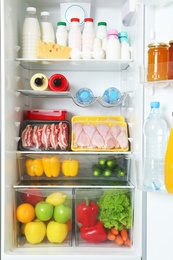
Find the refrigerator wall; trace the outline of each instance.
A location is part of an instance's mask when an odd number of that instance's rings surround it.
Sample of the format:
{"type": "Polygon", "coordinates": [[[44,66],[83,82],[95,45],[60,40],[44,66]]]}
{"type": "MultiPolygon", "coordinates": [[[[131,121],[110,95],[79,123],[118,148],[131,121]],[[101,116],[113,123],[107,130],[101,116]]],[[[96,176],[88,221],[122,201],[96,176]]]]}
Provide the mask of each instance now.
{"type": "MultiPolygon", "coordinates": [[[[107,21],[109,29],[114,28],[128,32],[132,49],[132,60],[122,69],[125,64],[118,61],[99,61],[95,60],[87,61],[82,60],[73,62],[70,60],[46,64],[31,62],[20,59],[21,34],[23,21],[25,16],[25,11],[27,6],[36,6],[39,20],[41,11],[49,11],[54,25],[54,30],[57,22],[60,18],[60,9],[59,5],[60,1],[51,0],[47,1],[39,0],[35,1],[31,0],[24,1],[20,0],[6,0],[2,1],[1,20],[2,39],[1,52],[2,78],[1,82],[2,90],[2,101],[1,108],[2,126],[1,152],[2,156],[1,175],[2,186],[1,195],[2,206],[1,215],[2,221],[1,244],[1,259],[31,259],[44,259],[61,257],[61,259],[68,259],[69,257],[73,259],[88,259],[88,257],[101,259],[105,259],[140,260],[142,256],[142,192],[135,187],[135,171],[133,159],[130,174],[130,178],[134,195],[134,215],[133,238],[133,246],[125,249],[118,248],[94,247],[43,247],[21,247],[16,246],[15,221],[14,185],[19,184],[19,178],[17,162],[17,157],[21,152],[17,151],[19,136],[19,132],[24,115],[24,112],[28,109],[66,109],[68,112],[67,119],[71,120],[72,116],[77,115],[123,115],[128,123],[129,133],[130,151],[126,153],[128,158],[133,158],[133,154],[141,155],[142,149],[143,89],[140,79],[139,68],[143,60],[143,52],[144,36],[142,31],[144,24],[143,4],[133,5],[133,15],[123,23],[128,24],[125,28],[122,22],[124,15],[122,11],[125,1],[120,0],[116,1],[110,0],[107,2],[101,0],[91,1],[91,17],[94,17],[95,23],[95,27],[99,20],[103,20],[107,21]],[[74,95],[79,88],[84,87],[91,88],[96,96],[101,96],[106,88],[110,86],[116,86],[120,91],[128,94],[126,100],[119,106],[111,108],[106,108],[97,103],[86,109],[76,106],[71,98],[62,97],[55,96],[55,98],[47,96],[41,97],[28,94],[30,77],[37,72],[43,72],[49,77],[55,73],[61,73],[66,76],[71,86],[71,90],[74,95]]],[[[85,161],[87,154],[84,154],[83,161],[85,161]]],[[[92,154],[93,157],[97,158],[98,154],[92,154]]],[[[75,153],[76,158],[79,156],[75,153]]]]}

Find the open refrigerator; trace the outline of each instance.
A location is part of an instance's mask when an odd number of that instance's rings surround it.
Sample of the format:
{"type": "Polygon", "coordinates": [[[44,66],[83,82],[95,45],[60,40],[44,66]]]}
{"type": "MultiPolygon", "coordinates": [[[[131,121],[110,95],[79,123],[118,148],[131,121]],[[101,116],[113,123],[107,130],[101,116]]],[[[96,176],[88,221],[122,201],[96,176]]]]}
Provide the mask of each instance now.
{"type": "Polygon", "coordinates": [[[171,195],[165,191],[146,192],[145,188],[141,185],[142,173],[136,165],[136,160],[143,158],[143,124],[149,112],[150,101],[157,100],[161,101],[161,111],[170,129],[172,121],[171,93],[172,93],[171,81],[148,83],[146,79],[147,59],[147,47],[149,43],[155,40],[163,42],[168,42],[173,38],[171,28],[173,17],[171,13],[173,9],[172,1],[164,0],[156,1],[108,0],[82,1],[91,5],[90,15],[94,20],[96,29],[97,22],[102,20],[106,21],[109,29],[115,28],[119,31],[127,31],[131,48],[131,60],[90,60],[56,59],[50,60],[42,59],[29,60],[21,58],[21,34],[27,6],[36,6],[38,18],[42,11],[50,11],[51,19],[55,30],[57,22],[61,19],[60,0],[1,0],[1,259],[55,259],[59,258],[64,259],[86,259],[90,258],[122,260],[138,260],[142,259],[151,260],[172,259],[173,255],[171,248],[172,242],[172,221],[173,211],[171,195]],[[91,123],[91,117],[104,123],[106,117],[111,125],[111,117],[123,117],[127,125],[129,149],[112,151],[69,149],[65,151],[40,151],[20,149],[21,138],[20,134],[27,111],[32,109],[67,110],[66,119],[69,123],[69,133],[71,133],[72,119],[78,116],[79,122],[87,120],[91,123]],[[36,245],[29,244],[21,232],[21,227],[16,218],[16,209],[20,200],[20,194],[30,187],[39,188],[47,196],[53,192],[62,191],[71,197],[73,207],[72,222],[72,230],[64,243],[60,244],[44,242],[36,245]],[[75,205],[87,196],[92,199],[99,199],[105,190],[119,190],[128,192],[133,213],[131,217],[132,223],[130,230],[130,235],[132,242],[130,247],[118,246],[111,242],[99,243],[83,243],[79,234],[79,228],[77,224],[75,205]],[[60,161],[71,158],[80,162],[79,174],[75,177],[71,178],[63,178],[62,173],[56,178],[34,178],[26,175],[25,163],[27,159],[40,158],[46,156],[58,156],[60,161]],[[91,88],[96,98],[102,96],[104,91],[111,86],[117,87],[123,93],[125,98],[116,106],[107,107],[97,102],[87,107],[79,107],[74,101],[75,92],[82,87],[91,88]],[[30,87],[30,78],[37,73],[44,73],[48,77],[56,73],[62,73],[68,80],[71,87],[70,92],[61,94],[54,92],[34,92],[30,87]],[[92,175],[92,165],[105,158],[115,158],[125,167],[126,175],[125,180],[106,177],[97,178],[92,175]]]}

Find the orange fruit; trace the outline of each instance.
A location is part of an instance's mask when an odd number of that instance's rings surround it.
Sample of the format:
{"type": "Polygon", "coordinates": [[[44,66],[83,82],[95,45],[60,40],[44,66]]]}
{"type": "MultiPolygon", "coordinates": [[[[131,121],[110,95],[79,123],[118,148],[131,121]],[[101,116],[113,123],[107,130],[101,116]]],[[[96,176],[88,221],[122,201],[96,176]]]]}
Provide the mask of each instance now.
{"type": "Polygon", "coordinates": [[[19,205],[16,210],[16,216],[18,221],[22,223],[27,223],[31,221],[35,218],[35,210],[33,206],[31,204],[27,203],[23,203],[19,205]]]}

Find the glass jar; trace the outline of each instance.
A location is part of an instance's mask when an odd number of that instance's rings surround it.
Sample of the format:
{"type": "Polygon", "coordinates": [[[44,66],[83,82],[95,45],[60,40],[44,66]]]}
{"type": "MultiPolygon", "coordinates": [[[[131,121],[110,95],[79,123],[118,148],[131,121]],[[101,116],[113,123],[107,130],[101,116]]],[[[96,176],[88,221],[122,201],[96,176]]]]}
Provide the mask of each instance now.
{"type": "Polygon", "coordinates": [[[168,79],[173,79],[173,40],[172,40],[170,41],[169,42],[169,57],[168,72],[168,79]]]}
{"type": "Polygon", "coordinates": [[[149,50],[148,51],[148,66],[147,79],[148,81],[152,81],[167,80],[168,78],[168,61],[169,57],[168,44],[164,43],[160,43],[156,42],[157,43],[152,43],[148,45],[149,50]]]}

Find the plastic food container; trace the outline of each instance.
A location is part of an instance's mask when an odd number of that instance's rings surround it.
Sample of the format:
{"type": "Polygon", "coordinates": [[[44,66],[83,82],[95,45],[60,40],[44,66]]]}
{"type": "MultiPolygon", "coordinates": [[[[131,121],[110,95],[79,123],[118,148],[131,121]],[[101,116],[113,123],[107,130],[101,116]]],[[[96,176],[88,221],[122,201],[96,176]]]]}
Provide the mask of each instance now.
{"type": "Polygon", "coordinates": [[[83,247],[99,246],[109,248],[114,248],[120,250],[120,248],[125,248],[133,246],[133,197],[134,189],[126,188],[106,188],[94,189],[90,188],[88,189],[82,188],[84,189],[75,189],[75,245],[78,247],[82,246],[83,247]],[[88,207],[86,207],[86,203],[89,203],[88,207]],[[121,230],[125,230],[122,233],[121,230]],[[116,231],[116,236],[114,235],[116,231]],[[117,236],[119,236],[117,240],[117,236]]]}
{"type": "Polygon", "coordinates": [[[124,152],[129,150],[128,133],[127,124],[122,116],[74,116],[72,119],[72,134],[71,149],[74,151],[111,151],[124,152]]]}
{"type": "Polygon", "coordinates": [[[41,247],[56,246],[67,247],[71,246],[72,240],[72,230],[71,226],[72,216],[72,189],[65,189],[48,187],[44,188],[36,187],[28,187],[22,188],[17,185],[14,189],[14,239],[16,247],[20,248],[41,247]],[[29,214],[24,214],[23,212],[26,208],[29,214]]]}
{"type": "Polygon", "coordinates": [[[20,149],[18,150],[35,151],[65,151],[70,149],[70,123],[67,121],[49,121],[25,120],[22,124],[19,136],[20,136],[19,144],[18,148],[20,149]]]}
{"type": "Polygon", "coordinates": [[[68,111],[64,110],[46,110],[36,109],[34,110],[28,110],[26,111],[26,115],[28,120],[65,120],[66,118],[66,112],[68,111]]]}

